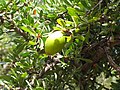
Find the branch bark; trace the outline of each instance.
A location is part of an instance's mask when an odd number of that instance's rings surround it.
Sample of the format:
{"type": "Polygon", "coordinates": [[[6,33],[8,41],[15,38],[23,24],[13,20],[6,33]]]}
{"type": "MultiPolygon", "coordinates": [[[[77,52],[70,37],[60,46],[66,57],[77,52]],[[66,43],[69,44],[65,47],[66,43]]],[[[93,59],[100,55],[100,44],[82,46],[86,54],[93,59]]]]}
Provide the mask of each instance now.
{"type": "MultiPolygon", "coordinates": [[[[81,71],[82,69],[83,73],[86,73],[91,67],[92,66],[96,63],[97,63],[102,59],[100,58],[106,57],[105,53],[106,53],[104,49],[104,47],[108,47],[111,48],[115,46],[116,45],[120,45],[120,36],[116,36],[114,41],[111,41],[111,39],[105,39],[101,41],[98,43],[94,43],[89,47],[84,48],[82,53],[83,53],[84,56],[87,56],[87,54],[91,56],[89,57],[93,57],[90,59],[94,61],[91,63],[86,63],[83,65],[81,71]],[[93,55],[90,55],[89,51],[90,52],[94,52],[93,51],[97,52],[93,55]]],[[[114,66],[113,63],[112,64],[111,62],[112,66],[114,66]]],[[[111,59],[110,55],[109,58],[110,59],[111,59]]]]}
{"type": "Polygon", "coordinates": [[[43,77],[45,73],[51,69],[58,63],[60,63],[60,60],[57,58],[53,58],[51,61],[53,60],[54,61],[49,64],[47,63],[44,68],[45,69],[41,70],[41,73],[40,71],[38,78],[37,76],[38,79],[43,77]]]}
{"type": "Polygon", "coordinates": [[[21,30],[15,25],[14,21],[12,21],[10,22],[14,25],[13,26],[14,31],[22,36],[23,36],[23,37],[27,42],[29,40],[28,37],[27,33],[26,33],[21,30]]]}
{"type": "Polygon", "coordinates": [[[115,70],[119,72],[120,75],[120,66],[117,65],[112,58],[110,54],[109,48],[110,49],[109,47],[105,47],[104,49],[109,63],[115,70]]]}
{"type": "Polygon", "coordinates": [[[89,11],[88,11],[86,15],[88,15],[99,5],[104,1],[102,0],[101,0],[89,11]]]}

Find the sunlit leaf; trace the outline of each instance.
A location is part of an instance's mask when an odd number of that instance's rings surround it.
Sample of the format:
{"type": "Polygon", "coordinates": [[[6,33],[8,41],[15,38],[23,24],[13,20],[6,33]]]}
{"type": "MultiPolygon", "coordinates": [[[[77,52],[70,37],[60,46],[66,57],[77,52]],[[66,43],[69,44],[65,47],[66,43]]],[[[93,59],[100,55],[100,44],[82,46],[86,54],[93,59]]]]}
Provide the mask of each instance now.
{"type": "Polygon", "coordinates": [[[23,78],[27,78],[28,75],[27,72],[24,73],[20,76],[23,78]]]}
{"type": "Polygon", "coordinates": [[[19,54],[24,48],[26,44],[27,43],[23,43],[23,44],[16,45],[18,46],[14,49],[15,53],[15,54],[19,54]]]}
{"type": "Polygon", "coordinates": [[[37,88],[33,89],[34,90],[45,90],[41,87],[35,87],[37,88]]]}
{"type": "Polygon", "coordinates": [[[6,4],[5,0],[0,0],[0,5],[6,5],[6,4]]]}
{"type": "Polygon", "coordinates": [[[73,22],[74,20],[75,27],[77,27],[79,23],[79,17],[77,16],[72,16],[73,22]]]}
{"type": "Polygon", "coordinates": [[[29,43],[27,44],[34,45],[37,43],[33,41],[29,41],[29,43]]]}
{"type": "Polygon", "coordinates": [[[62,26],[65,27],[65,23],[63,19],[59,18],[58,20],[57,18],[57,23],[62,26]]]}
{"type": "Polygon", "coordinates": [[[64,1],[67,5],[72,6],[72,2],[71,4],[70,0],[64,0],[64,1]]]}
{"type": "Polygon", "coordinates": [[[70,16],[77,16],[76,10],[75,9],[71,7],[67,7],[68,12],[70,16]]]}
{"type": "Polygon", "coordinates": [[[19,27],[26,32],[28,32],[30,35],[35,36],[37,34],[28,28],[24,26],[19,27]]]}

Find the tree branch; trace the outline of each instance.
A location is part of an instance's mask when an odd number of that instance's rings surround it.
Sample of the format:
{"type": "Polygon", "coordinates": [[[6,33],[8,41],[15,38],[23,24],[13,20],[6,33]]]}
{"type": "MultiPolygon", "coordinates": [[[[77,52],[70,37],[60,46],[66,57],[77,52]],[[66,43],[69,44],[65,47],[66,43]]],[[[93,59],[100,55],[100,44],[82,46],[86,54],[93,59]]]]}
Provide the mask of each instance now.
{"type": "Polygon", "coordinates": [[[100,0],[92,9],[88,11],[86,15],[90,14],[97,6],[101,4],[103,0],[100,0]]]}
{"type": "Polygon", "coordinates": [[[25,40],[28,41],[28,35],[17,27],[14,22],[15,21],[11,21],[11,22],[13,26],[13,28],[15,31],[17,33],[24,37],[25,40]]]}
{"type": "Polygon", "coordinates": [[[25,40],[28,41],[28,37],[26,33],[22,31],[17,27],[14,28],[14,29],[16,33],[17,33],[24,37],[25,40]]]}
{"type": "Polygon", "coordinates": [[[87,72],[90,68],[92,66],[96,63],[100,61],[101,59],[101,58],[105,57],[105,51],[103,47],[107,47],[107,45],[110,49],[111,48],[117,45],[120,45],[120,36],[116,36],[114,41],[111,41],[111,39],[105,39],[97,43],[90,44],[92,45],[89,47],[85,47],[82,51],[82,53],[84,57],[89,56],[88,58],[92,58],[90,59],[94,61],[91,63],[86,63],[82,66],[81,70],[84,72],[87,72]],[[94,51],[95,53],[94,55],[92,52],[94,51]],[[93,54],[92,56],[91,53],[93,54]]]}
{"type": "MultiPolygon", "coordinates": [[[[45,73],[51,69],[58,63],[60,63],[60,60],[57,58],[53,58],[53,62],[49,64],[47,63],[44,68],[45,69],[41,70],[41,73],[40,71],[38,78],[37,76],[38,79],[43,77],[45,73]]],[[[52,61],[52,60],[51,59],[51,61],[52,61]]]]}
{"type": "Polygon", "coordinates": [[[104,49],[109,63],[114,69],[120,73],[120,66],[117,65],[112,58],[109,51],[110,48],[109,47],[105,47],[104,49]]]}

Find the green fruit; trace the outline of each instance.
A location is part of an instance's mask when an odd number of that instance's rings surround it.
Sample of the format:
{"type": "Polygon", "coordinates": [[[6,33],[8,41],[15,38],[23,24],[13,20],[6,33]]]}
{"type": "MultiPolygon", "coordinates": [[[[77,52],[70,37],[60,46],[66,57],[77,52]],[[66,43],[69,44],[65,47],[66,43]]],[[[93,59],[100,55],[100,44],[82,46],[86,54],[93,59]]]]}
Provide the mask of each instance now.
{"type": "Polygon", "coordinates": [[[49,36],[46,40],[45,45],[45,53],[49,55],[51,55],[56,54],[56,53],[61,51],[63,49],[66,42],[65,36],[62,35],[64,34],[60,31],[56,31],[51,34],[49,36]]]}

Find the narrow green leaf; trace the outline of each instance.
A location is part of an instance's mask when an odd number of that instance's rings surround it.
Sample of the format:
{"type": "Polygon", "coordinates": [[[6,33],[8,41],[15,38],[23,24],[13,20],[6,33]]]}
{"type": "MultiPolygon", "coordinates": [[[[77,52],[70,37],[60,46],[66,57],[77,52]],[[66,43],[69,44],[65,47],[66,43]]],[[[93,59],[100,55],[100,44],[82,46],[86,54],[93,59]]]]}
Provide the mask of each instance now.
{"type": "Polygon", "coordinates": [[[88,4],[87,5],[86,0],[81,0],[82,5],[86,8],[89,9],[88,4]]]}
{"type": "Polygon", "coordinates": [[[69,21],[65,21],[67,27],[68,26],[69,26],[73,24],[73,22],[69,21]]]}
{"type": "Polygon", "coordinates": [[[21,2],[25,2],[25,0],[20,0],[21,2]]]}
{"type": "Polygon", "coordinates": [[[17,75],[14,70],[15,69],[11,68],[11,72],[16,78],[17,76],[17,75]]]}
{"type": "Polygon", "coordinates": [[[32,15],[28,15],[28,18],[27,18],[29,21],[30,26],[31,24],[34,25],[34,21],[33,17],[30,16],[32,15]]]}
{"type": "Polygon", "coordinates": [[[6,5],[6,1],[5,3],[6,0],[0,0],[0,5],[4,5],[2,6],[6,5]]]}
{"type": "Polygon", "coordinates": [[[24,66],[21,62],[17,62],[15,63],[17,67],[18,65],[20,68],[24,68],[24,66]]]}
{"type": "Polygon", "coordinates": [[[75,9],[71,7],[67,7],[68,13],[70,16],[77,16],[76,11],[75,9]]]}
{"type": "Polygon", "coordinates": [[[67,5],[72,6],[72,2],[71,4],[70,0],[64,0],[64,1],[67,5]]]}
{"type": "Polygon", "coordinates": [[[26,44],[27,43],[22,43],[24,44],[19,44],[14,50],[16,54],[19,54],[24,48],[26,44]]]}
{"type": "Polygon", "coordinates": [[[30,53],[31,52],[27,52],[23,53],[25,52],[21,53],[20,52],[20,56],[24,57],[28,57],[30,53]]]}
{"type": "Polygon", "coordinates": [[[85,42],[88,43],[89,41],[90,33],[89,29],[88,32],[86,34],[85,38],[85,42]]]}
{"type": "Polygon", "coordinates": [[[35,87],[37,88],[33,89],[34,90],[45,90],[41,87],[35,87]]]}
{"type": "Polygon", "coordinates": [[[26,32],[28,32],[30,35],[35,36],[36,34],[36,33],[24,26],[19,27],[26,32]]]}
{"type": "Polygon", "coordinates": [[[11,77],[6,75],[0,75],[0,80],[3,80],[1,79],[8,81],[10,81],[11,77]]]}
{"type": "Polygon", "coordinates": [[[72,16],[73,22],[74,20],[75,27],[77,27],[79,22],[79,17],[77,16],[72,16]]]}
{"type": "Polygon", "coordinates": [[[57,23],[62,26],[65,27],[65,23],[63,19],[59,18],[58,20],[57,18],[57,23]]]}
{"type": "Polygon", "coordinates": [[[74,8],[80,16],[84,16],[86,12],[81,9],[82,8],[78,6],[74,6],[74,8]]]}
{"type": "Polygon", "coordinates": [[[33,41],[29,41],[29,43],[27,44],[34,45],[37,43],[33,41]]]}
{"type": "Polygon", "coordinates": [[[96,21],[100,18],[98,17],[93,17],[92,19],[88,20],[89,23],[92,22],[96,21]]]}
{"type": "Polygon", "coordinates": [[[20,76],[23,78],[27,78],[28,75],[27,72],[24,73],[20,76]]]}
{"type": "Polygon", "coordinates": [[[61,30],[61,28],[59,27],[53,27],[54,30],[61,30]]]}
{"type": "Polygon", "coordinates": [[[53,19],[57,17],[57,15],[53,14],[48,14],[47,17],[53,19]]]}
{"type": "Polygon", "coordinates": [[[79,39],[83,41],[85,40],[85,37],[82,35],[81,36],[80,34],[79,39]]]}

